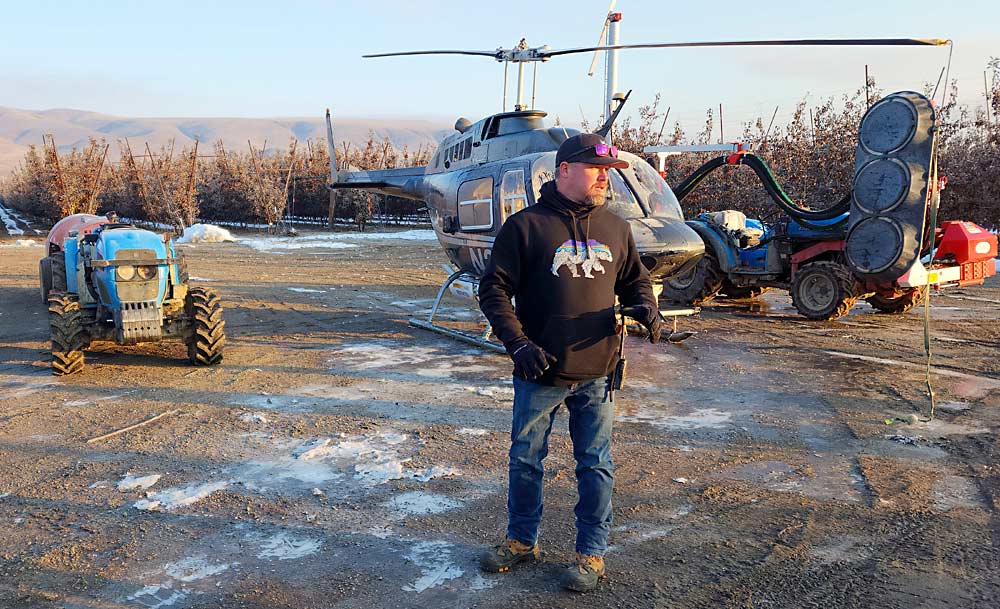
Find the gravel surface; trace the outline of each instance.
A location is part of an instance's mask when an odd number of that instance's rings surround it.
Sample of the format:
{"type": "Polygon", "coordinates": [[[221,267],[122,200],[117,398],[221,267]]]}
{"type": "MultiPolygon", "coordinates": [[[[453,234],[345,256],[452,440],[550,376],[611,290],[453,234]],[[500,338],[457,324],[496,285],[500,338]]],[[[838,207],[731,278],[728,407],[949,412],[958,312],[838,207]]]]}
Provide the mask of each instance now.
{"type": "MultiPolygon", "coordinates": [[[[438,244],[423,240],[355,239],[352,247],[253,248],[233,242],[182,246],[194,282],[222,293],[229,342],[220,367],[191,368],[183,344],[172,342],[129,347],[94,345],[82,374],[57,379],[49,373],[47,316],[38,293],[37,264],[44,249],[0,236],[0,506],[0,608],[86,608],[595,607],[749,608],[1000,607],[1000,409],[1000,280],[932,298],[933,384],[939,409],[931,422],[924,380],[923,309],[899,316],[878,315],[864,303],[839,322],[809,322],[796,315],[785,293],[769,293],[760,301],[716,302],[680,325],[698,334],[679,346],[628,339],[629,377],[618,399],[614,449],[616,484],[607,580],[584,597],[559,590],[558,574],[573,553],[575,484],[565,413],[559,413],[546,466],[543,561],[503,575],[480,575],[476,555],[503,535],[511,390],[509,361],[407,325],[407,318],[426,312],[444,276],[438,244]],[[99,442],[86,441],[170,410],[170,416],[99,442]]],[[[470,302],[448,297],[443,316],[455,328],[476,329],[481,322],[470,302]]]]}

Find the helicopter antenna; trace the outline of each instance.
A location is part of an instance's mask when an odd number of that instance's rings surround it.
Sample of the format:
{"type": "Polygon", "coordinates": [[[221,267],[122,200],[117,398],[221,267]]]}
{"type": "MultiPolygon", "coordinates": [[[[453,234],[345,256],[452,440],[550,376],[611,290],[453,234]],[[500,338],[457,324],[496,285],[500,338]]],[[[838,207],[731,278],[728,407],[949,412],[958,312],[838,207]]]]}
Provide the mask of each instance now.
{"type": "Polygon", "coordinates": [[[610,133],[612,126],[624,107],[625,103],[633,90],[629,90],[617,106],[615,110],[608,119],[595,133],[603,137],[607,137],[608,133],[610,133]]]}

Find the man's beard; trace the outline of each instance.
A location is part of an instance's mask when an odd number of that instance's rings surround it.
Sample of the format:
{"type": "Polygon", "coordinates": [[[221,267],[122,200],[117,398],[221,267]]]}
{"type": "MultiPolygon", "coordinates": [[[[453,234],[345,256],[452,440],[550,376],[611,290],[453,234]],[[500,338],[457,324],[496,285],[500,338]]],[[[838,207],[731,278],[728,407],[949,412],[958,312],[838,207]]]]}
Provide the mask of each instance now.
{"type": "Polygon", "coordinates": [[[585,202],[590,205],[595,206],[603,205],[606,201],[607,193],[607,189],[591,189],[587,194],[585,198],[585,202]]]}

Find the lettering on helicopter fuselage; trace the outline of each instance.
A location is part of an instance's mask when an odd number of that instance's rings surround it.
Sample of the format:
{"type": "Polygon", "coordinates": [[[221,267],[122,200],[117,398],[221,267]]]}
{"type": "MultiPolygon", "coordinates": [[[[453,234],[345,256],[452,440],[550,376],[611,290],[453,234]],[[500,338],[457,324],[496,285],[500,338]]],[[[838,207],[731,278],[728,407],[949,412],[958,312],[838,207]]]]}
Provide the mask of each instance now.
{"type": "Polygon", "coordinates": [[[491,254],[491,249],[485,248],[470,248],[470,255],[472,263],[478,274],[484,273],[486,265],[491,254]]]}

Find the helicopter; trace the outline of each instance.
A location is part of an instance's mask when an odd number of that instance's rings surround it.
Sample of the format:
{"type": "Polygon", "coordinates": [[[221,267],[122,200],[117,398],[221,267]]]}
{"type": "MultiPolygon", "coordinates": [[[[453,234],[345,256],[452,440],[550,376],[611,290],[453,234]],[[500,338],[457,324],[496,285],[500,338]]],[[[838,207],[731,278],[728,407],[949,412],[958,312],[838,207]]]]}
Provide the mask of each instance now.
{"type": "MultiPolygon", "coordinates": [[[[946,45],[946,39],[883,39],[770,40],[602,45],[558,50],[547,46],[529,47],[523,38],[514,48],[498,48],[493,51],[457,50],[412,51],[363,55],[367,58],[413,55],[477,55],[505,63],[504,110],[474,122],[462,116],[455,121],[454,132],[444,138],[426,166],[366,171],[338,170],[331,112],[327,108],[326,123],[330,158],[331,190],[346,188],[362,189],[424,202],[437,237],[455,271],[442,284],[427,319],[410,319],[410,324],[501,353],[504,347],[490,341],[491,328],[476,336],[435,324],[433,320],[443,296],[453,284],[468,283],[467,295],[474,297],[479,278],[484,274],[494,240],[506,218],[539,201],[541,185],[555,177],[555,155],[560,144],[580,130],[545,126],[546,113],[524,103],[525,67],[529,63],[545,62],[559,55],[608,51],[609,83],[613,83],[612,67],[617,61],[611,54],[621,49],[737,46],[946,45]],[[506,111],[506,71],[509,64],[517,65],[517,96],[513,111],[506,111]]],[[[642,262],[654,283],[689,272],[704,255],[704,241],[686,224],[677,197],[658,172],[643,158],[620,150],[619,155],[630,167],[609,171],[606,205],[629,223],[642,262]]],[[[606,137],[629,96],[609,93],[607,119],[596,133],[606,137]]],[[[692,334],[676,332],[676,317],[697,313],[697,308],[661,309],[661,315],[674,318],[674,343],[692,334]]],[[[616,43],[619,14],[609,13],[605,26],[609,43],[616,43]]]]}

